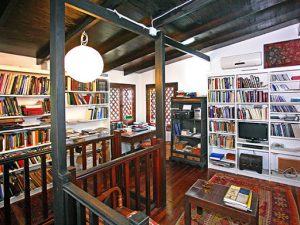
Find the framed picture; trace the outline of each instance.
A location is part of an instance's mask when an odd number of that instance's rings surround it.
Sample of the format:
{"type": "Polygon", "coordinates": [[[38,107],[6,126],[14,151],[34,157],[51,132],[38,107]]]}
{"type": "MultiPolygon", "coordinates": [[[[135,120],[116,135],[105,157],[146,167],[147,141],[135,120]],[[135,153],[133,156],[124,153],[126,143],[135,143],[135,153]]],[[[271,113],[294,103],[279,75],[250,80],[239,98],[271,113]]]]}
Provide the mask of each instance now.
{"type": "Polygon", "coordinates": [[[296,40],[292,40],[274,43],[264,45],[264,68],[271,68],[278,67],[293,66],[300,65],[300,39],[294,39],[296,40]]]}

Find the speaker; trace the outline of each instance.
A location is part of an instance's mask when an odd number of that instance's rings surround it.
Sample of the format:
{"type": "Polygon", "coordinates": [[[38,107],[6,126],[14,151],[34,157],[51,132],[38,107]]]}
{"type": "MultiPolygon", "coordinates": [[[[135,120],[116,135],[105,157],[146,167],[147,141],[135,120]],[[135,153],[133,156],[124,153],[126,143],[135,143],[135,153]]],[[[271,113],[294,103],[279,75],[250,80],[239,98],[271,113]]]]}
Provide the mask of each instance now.
{"type": "Polygon", "coordinates": [[[263,160],[262,162],[263,158],[262,156],[248,154],[242,153],[240,154],[239,163],[239,169],[242,170],[250,170],[255,171],[258,173],[262,174],[263,160]]]}

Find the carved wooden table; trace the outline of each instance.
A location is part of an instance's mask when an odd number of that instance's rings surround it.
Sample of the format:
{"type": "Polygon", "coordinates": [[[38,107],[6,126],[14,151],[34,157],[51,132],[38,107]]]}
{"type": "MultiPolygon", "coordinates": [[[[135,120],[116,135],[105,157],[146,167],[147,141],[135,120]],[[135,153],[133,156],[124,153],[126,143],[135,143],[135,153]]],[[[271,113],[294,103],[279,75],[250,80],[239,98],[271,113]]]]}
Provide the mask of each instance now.
{"type": "Polygon", "coordinates": [[[258,197],[257,193],[253,192],[251,210],[253,210],[248,212],[241,210],[237,209],[228,206],[224,203],[223,199],[229,187],[223,185],[213,184],[210,192],[205,192],[202,187],[205,181],[198,179],[193,185],[185,194],[184,204],[185,208],[185,225],[191,225],[191,204],[192,204],[202,209],[206,209],[212,212],[227,216],[242,221],[247,222],[252,225],[258,224],[258,197]]]}

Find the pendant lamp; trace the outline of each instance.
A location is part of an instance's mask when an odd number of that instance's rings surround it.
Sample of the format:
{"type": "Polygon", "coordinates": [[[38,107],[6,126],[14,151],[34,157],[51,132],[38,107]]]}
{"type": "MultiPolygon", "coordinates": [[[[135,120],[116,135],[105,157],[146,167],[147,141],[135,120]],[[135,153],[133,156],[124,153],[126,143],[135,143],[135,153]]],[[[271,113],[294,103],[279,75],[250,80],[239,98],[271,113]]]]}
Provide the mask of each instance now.
{"type": "Polygon", "coordinates": [[[97,78],[102,74],[104,65],[103,60],[101,56],[98,51],[93,48],[86,46],[88,42],[88,36],[84,30],[81,36],[81,45],[73,48],[66,54],[65,59],[65,69],[68,75],[72,78],[80,82],[86,83],[94,81],[97,78]]]}

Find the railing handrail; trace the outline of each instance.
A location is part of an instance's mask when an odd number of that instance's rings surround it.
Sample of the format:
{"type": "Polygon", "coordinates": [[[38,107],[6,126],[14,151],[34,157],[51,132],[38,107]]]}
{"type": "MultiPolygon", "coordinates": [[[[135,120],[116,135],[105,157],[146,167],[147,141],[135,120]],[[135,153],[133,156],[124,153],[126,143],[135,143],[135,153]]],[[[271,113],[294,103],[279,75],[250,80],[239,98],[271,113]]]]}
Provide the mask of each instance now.
{"type": "Polygon", "coordinates": [[[16,161],[22,160],[34,157],[43,155],[48,154],[52,153],[51,152],[51,148],[47,148],[49,149],[44,149],[40,151],[36,152],[29,152],[25,154],[13,156],[6,158],[0,159],[0,165],[10,163],[16,161]]]}
{"type": "Polygon", "coordinates": [[[75,147],[79,145],[86,145],[96,142],[104,141],[105,140],[109,140],[114,138],[114,135],[107,135],[93,139],[80,142],[71,144],[67,144],[66,148],[68,149],[69,148],[75,147]]]}
{"type": "Polygon", "coordinates": [[[152,146],[136,152],[131,153],[122,157],[114,159],[110,161],[100,164],[96,166],[83,171],[78,172],[76,175],[76,180],[78,180],[86,178],[91,176],[103,170],[106,170],[124,163],[128,161],[131,161],[136,158],[141,157],[158,150],[160,149],[160,144],[155,144],[157,145],[152,146]]]}
{"type": "Polygon", "coordinates": [[[72,183],[68,183],[64,185],[64,191],[73,198],[88,209],[92,211],[94,214],[110,224],[115,225],[130,225],[130,223],[128,219],[113,209],[101,202],[99,200],[83,190],[72,183]]]}

